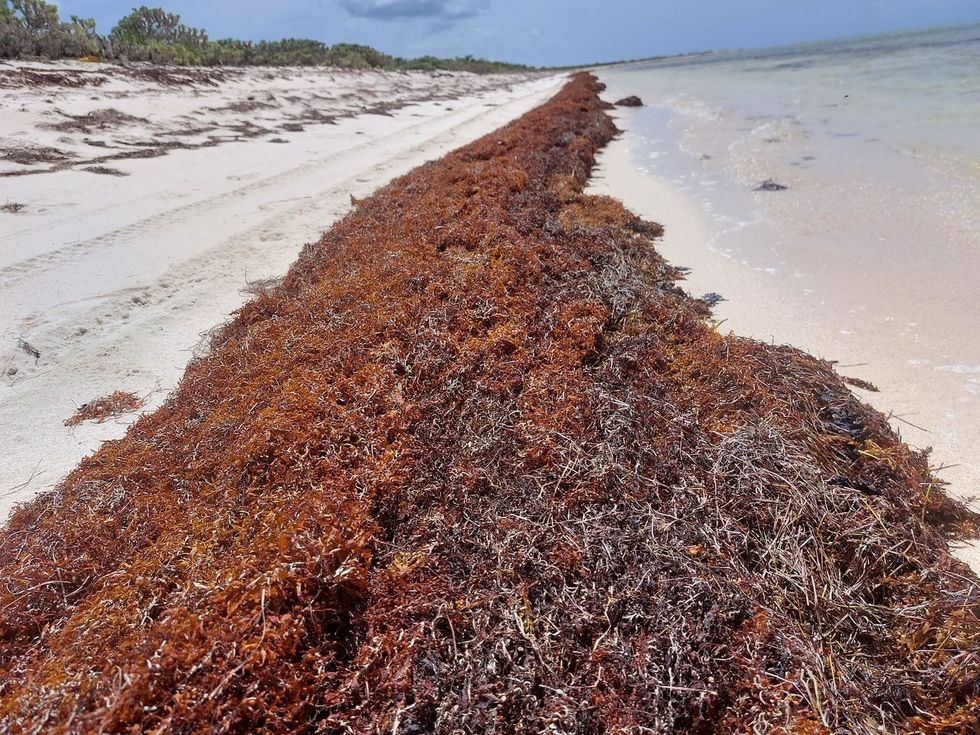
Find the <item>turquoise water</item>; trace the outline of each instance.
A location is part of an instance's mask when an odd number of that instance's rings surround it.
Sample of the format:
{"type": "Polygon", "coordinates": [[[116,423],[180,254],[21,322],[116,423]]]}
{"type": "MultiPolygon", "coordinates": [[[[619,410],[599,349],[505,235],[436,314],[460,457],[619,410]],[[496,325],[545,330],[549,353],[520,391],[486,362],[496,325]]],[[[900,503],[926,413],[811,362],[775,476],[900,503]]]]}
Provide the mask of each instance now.
{"type": "Polygon", "coordinates": [[[705,172],[709,187],[717,187],[719,178],[745,187],[780,177],[820,185],[861,181],[870,186],[881,184],[917,199],[924,197],[942,214],[970,232],[973,245],[978,245],[980,200],[980,24],[965,27],[745,52],[727,52],[637,64],[608,74],[615,84],[643,95],[648,106],[631,120],[630,133],[651,142],[646,163],[652,171],[674,177],[690,171],[705,172]],[[686,154],[687,160],[670,156],[674,153],[686,154]]]}
{"type": "Polygon", "coordinates": [[[726,111],[755,119],[760,113],[788,117],[804,122],[812,132],[833,135],[858,135],[860,130],[870,128],[895,142],[932,147],[939,141],[941,149],[957,153],[976,163],[980,154],[980,138],[976,126],[980,112],[980,24],[970,26],[742,52],[724,52],[634,65],[628,73],[649,74],[650,81],[659,80],[704,94],[706,103],[722,106],[726,111]]]}

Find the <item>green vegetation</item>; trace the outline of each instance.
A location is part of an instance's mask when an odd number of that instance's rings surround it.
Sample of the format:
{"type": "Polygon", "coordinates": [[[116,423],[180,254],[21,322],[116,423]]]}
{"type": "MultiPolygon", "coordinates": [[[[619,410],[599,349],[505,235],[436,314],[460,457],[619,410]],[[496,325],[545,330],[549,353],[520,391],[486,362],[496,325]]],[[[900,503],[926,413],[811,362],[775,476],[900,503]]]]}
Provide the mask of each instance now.
{"type": "Polygon", "coordinates": [[[205,31],[188,27],[182,23],[179,15],[168,13],[161,9],[142,6],[119,21],[109,34],[108,44],[112,57],[135,61],[144,61],[190,65],[204,63],[210,43],[205,31]]]}
{"type": "Polygon", "coordinates": [[[42,0],[0,0],[0,58],[25,57],[55,58],[83,56],[100,53],[101,40],[96,33],[94,20],[71,16],[70,22],[61,22],[57,7],[42,0]]]}
{"type": "Polygon", "coordinates": [[[394,57],[365,45],[341,43],[330,45],[311,39],[293,39],[253,42],[234,39],[210,40],[206,31],[185,25],[179,16],[159,8],[140,7],[119,21],[107,36],[98,35],[94,20],[71,16],[69,23],[61,20],[56,6],[43,0],[0,0],[0,58],[39,58],[50,59],[95,56],[106,60],[150,62],[160,64],[193,65],[224,65],[327,66],[354,69],[419,70],[447,70],[485,73],[527,70],[526,66],[478,59],[468,56],[451,59],[441,59],[430,56],[413,59],[394,57]]]}

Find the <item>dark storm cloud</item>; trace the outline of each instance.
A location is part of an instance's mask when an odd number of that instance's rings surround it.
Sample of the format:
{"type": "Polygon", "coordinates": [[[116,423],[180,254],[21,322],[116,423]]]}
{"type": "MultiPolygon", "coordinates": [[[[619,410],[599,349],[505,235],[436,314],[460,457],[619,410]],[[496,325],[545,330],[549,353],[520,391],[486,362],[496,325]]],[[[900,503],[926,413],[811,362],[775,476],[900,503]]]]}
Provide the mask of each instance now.
{"type": "Polygon", "coordinates": [[[353,16],[382,20],[391,20],[417,18],[430,19],[442,24],[476,16],[488,6],[490,0],[341,0],[340,5],[353,16]]]}

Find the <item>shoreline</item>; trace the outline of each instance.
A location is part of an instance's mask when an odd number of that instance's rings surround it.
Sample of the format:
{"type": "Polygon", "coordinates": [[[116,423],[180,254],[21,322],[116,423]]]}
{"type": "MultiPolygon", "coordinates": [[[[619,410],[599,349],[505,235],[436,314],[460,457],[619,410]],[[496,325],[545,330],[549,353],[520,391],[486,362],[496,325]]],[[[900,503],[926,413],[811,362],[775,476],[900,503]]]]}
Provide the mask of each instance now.
{"type": "MultiPolygon", "coordinates": [[[[361,112],[385,97],[385,85],[406,84],[406,74],[324,72],[322,82],[339,101],[325,100],[310,70],[276,70],[305,96],[287,104],[277,122],[261,122],[267,128],[290,126],[312,106],[323,122],[306,122],[304,130],[198,147],[197,143],[229,123],[228,110],[269,91],[264,69],[241,72],[227,86],[170,86],[114,79],[100,85],[20,93],[5,100],[0,127],[21,134],[6,136],[5,144],[56,145],[80,158],[107,145],[138,151],[141,138],[185,141],[164,155],[112,161],[127,176],[103,176],[72,168],[0,180],[16,183],[16,198],[26,206],[17,213],[0,213],[0,306],[6,318],[0,332],[0,521],[5,521],[12,506],[52,487],[103,441],[120,438],[136,418],[162,404],[205,336],[292,264],[302,247],[351,210],[351,197],[364,198],[393,178],[499,127],[545,100],[559,88],[565,77],[478,79],[466,74],[410,75],[420,91],[392,91],[389,106],[406,93],[405,104],[382,115],[361,112]],[[121,389],[147,399],[143,410],[102,423],[85,423],[72,429],[62,425],[80,405],[121,389]],[[108,108],[120,111],[116,123],[85,125],[74,133],[44,129],[51,124],[108,108]],[[156,97],[158,114],[143,122],[123,118],[140,106],[143,91],[156,97]],[[343,97],[345,83],[370,90],[361,102],[343,97]],[[213,127],[211,131],[181,133],[184,117],[195,117],[194,128],[213,127]],[[39,109],[14,112],[34,95],[39,109]],[[21,340],[41,354],[38,360],[20,345],[21,340]],[[272,140],[286,134],[288,146],[272,140]]],[[[52,164],[2,163],[2,171],[40,170],[52,164]]],[[[268,118],[279,110],[265,101],[257,114],[268,118]]]]}
{"type": "MultiPolygon", "coordinates": [[[[664,222],[665,234],[657,247],[668,261],[690,269],[678,285],[694,297],[721,292],[726,299],[712,307],[719,331],[757,339],[770,344],[788,344],[825,359],[842,361],[837,370],[843,375],[874,383],[879,393],[851,386],[860,399],[888,416],[892,427],[907,442],[919,448],[935,444],[935,435],[894,416],[897,404],[933,416],[933,401],[912,401],[908,394],[935,395],[938,382],[929,377],[913,382],[901,382],[906,373],[889,369],[887,360],[877,359],[870,368],[866,358],[855,358],[856,366],[843,359],[839,348],[820,350],[815,345],[834,343],[833,334],[814,330],[805,301],[790,289],[783,289],[771,276],[726,258],[706,247],[718,233],[697,202],[664,178],[639,172],[631,160],[627,130],[623,137],[609,144],[600,155],[595,178],[589,185],[589,193],[614,197],[642,217],[664,222]]],[[[980,513],[980,501],[977,497],[978,475],[976,467],[937,467],[942,471],[937,476],[949,482],[945,491],[980,513]],[[960,470],[950,479],[951,470],[960,470]]],[[[953,554],[980,575],[980,541],[961,541],[954,546],[953,554]]],[[[931,453],[931,461],[956,463],[957,455],[948,450],[931,453]]]]}
{"type": "MultiPolygon", "coordinates": [[[[684,133],[670,125],[680,121],[676,115],[657,107],[647,110],[642,134],[633,129],[637,112],[619,110],[614,114],[625,133],[602,151],[590,192],[621,198],[628,208],[665,225],[666,234],[659,246],[668,261],[690,269],[680,286],[697,297],[710,293],[724,297],[712,309],[720,330],[776,344],[788,344],[837,363],[840,374],[877,386],[878,392],[853,387],[859,398],[887,415],[892,427],[910,446],[930,450],[929,460],[950,494],[980,512],[980,408],[969,370],[980,370],[969,354],[970,313],[952,303],[976,308],[963,300],[963,288],[950,292],[951,283],[963,281],[971,266],[943,279],[955,257],[945,264],[924,245],[934,238],[909,232],[910,245],[890,241],[886,249],[857,254],[863,238],[844,227],[820,239],[812,237],[823,225],[816,205],[787,207],[783,193],[757,195],[764,203],[752,213],[749,190],[743,193],[721,187],[696,187],[697,176],[714,183],[720,176],[717,167],[703,174],[706,164],[688,150],[675,154],[684,133]],[[798,221],[800,211],[815,212],[813,224],[798,221]],[[917,257],[926,258],[925,267],[904,266],[917,257]],[[813,252],[826,241],[826,252],[813,252]],[[944,354],[960,347],[958,355],[944,354]],[[649,139],[658,136],[656,147],[649,139]]],[[[980,573],[980,546],[971,541],[956,549],[955,555],[980,573]]],[[[812,180],[781,171],[780,177],[801,197],[810,195],[812,180]]],[[[598,75],[610,85],[609,99],[628,91],[628,80],[598,75]]],[[[855,201],[843,221],[858,217],[860,201],[855,201]]]]}

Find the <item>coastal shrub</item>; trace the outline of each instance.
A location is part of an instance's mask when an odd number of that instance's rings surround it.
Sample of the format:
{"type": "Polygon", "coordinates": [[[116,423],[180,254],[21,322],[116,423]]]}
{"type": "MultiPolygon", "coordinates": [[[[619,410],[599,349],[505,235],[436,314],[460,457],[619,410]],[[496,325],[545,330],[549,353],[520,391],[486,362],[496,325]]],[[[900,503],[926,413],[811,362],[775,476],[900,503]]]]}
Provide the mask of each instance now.
{"type": "Polygon", "coordinates": [[[0,58],[55,58],[81,56],[97,53],[101,50],[101,41],[95,31],[95,21],[74,16],[67,23],[60,20],[57,6],[40,0],[0,0],[0,58]]]}
{"type": "Polygon", "coordinates": [[[96,30],[96,20],[72,15],[69,22],[65,28],[66,35],[65,44],[62,52],[64,56],[79,57],[94,55],[99,55],[103,53],[103,43],[96,30]]]}
{"type": "Polygon", "coordinates": [[[71,22],[65,23],[59,19],[57,6],[40,0],[0,0],[0,58],[46,58],[51,59],[97,55],[109,60],[148,62],[158,64],[228,66],[268,65],[273,66],[328,66],[348,69],[445,70],[496,73],[525,70],[526,66],[476,59],[470,56],[453,59],[440,59],[429,56],[416,59],[403,59],[386,54],[366,45],[342,43],[331,45],[312,39],[289,39],[253,42],[234,39],[209,40],[206,31],[187,26],[178,15],[159,8],[141,6],[120,20],[106,38],[98,35],[94,20],[71,16],[71,22]]]}
{"type": "Polygon", "coordinates": [[[395,65],[395,59],[368,46],[357,44],[340,43],[330,47],[327,56],[327,64],[348,68],[389,68],[395,65]]]}
{"type": "Polygon", "coordinates": [[[241,66],[248,63],[250,51],[252,47],[252,43],[233,39],[222,39],[209,42],[203,53],[203,63],[210,66],[226,65],[231,66],[241,66]]]}
{"type": "Polygon", "coordinates": [[[10,5],[8,0],[0,0],[0,58],[15,58],[23,55],[21,51],[19,38],[18,23],[12,7],[10,5]]]}
{"type": "Polygon", "coordinates": [[[120,20],[110,33],[108,39],[114,56],[132,61],[145,61],[164,64],[194,65],[202,63],[205,57],[208,39],[205,31],[187,26],[181,20],[180,16],[160,9],[141,6],[120,20]]]}

